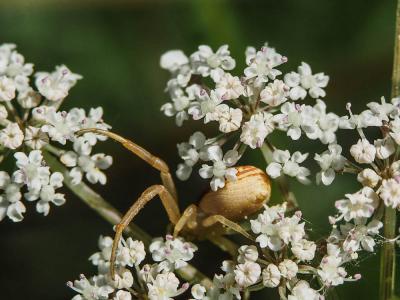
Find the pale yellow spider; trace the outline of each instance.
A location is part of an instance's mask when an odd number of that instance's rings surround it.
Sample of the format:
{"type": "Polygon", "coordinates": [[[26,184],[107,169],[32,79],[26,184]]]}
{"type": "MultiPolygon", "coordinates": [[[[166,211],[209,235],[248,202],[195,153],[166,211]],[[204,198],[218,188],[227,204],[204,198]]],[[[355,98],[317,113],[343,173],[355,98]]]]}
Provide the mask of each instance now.
{"type": "Polygon", "coordinates": [[[252,166],[237,166],[237,180],[226,182],[225,187],[216,191],[208,191],[201,199],[198,206],[191,204],[181,215],[178,205],[178,200],[176,188],[167,164],[161,159],[153,155],[143,148],[131,141],[111,132],[98,129],[84,129],[79,131],[78,135],[90,132],[108,137],[120,143],[126,148],[142,159],[161,173],[162,185],[153,185],[147,188],[129,209],[115,228],[115,235],[110,262],[110,270],[112,278],[114,278],[116,253],[122,233],[132,220],[149,201],[159,196],[170,221],[174,226],[174,234],[175,238],[181,232],[192,237],[200,238],[207,238],[225,233],[223,226],[237,232],[250,239],[251,237],[236,221],[242,220],[246,217],[260,210],[269,199],[271,194],[271,186],[269,178],[262,170],[252,166]],[[220,223],[219,227],[216,223],[220,223]]]}

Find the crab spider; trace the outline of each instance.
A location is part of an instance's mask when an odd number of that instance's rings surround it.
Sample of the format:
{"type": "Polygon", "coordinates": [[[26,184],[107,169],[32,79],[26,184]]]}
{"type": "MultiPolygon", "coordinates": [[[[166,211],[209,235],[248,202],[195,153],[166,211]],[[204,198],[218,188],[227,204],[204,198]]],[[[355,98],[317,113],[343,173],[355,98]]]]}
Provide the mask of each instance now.
{"type": "Polygon", "coordinates": [[[269,199],[271,194],[271,186],[269,178],[263,171],[253,166],[237,166],[237,180],[226,182],[225,187],[216,191],[208,191],[201,199],[198,206],[193,204],[186,208],[181,215],[178,205],[178,198],[174,182],[167,165],[163,160],[153,155],[142,147],[123,137],[111,132],[99,129],[92,128],[80,130],[77,134],[92,133],[108,137],[119,143],[160,172],[162,185],[153,185],[147,188],[128,210],[116,226],[110,262],[110,273],[114,279],[116,254],[120,239],[124,230],[144,206],[153,199],[159,197],[170,221],[174,226],[174,238],[181,232],[187,235],[198,238],[205,238],[226,233],[224,226],[252,240],[252,238],[236,221],[242,220],[247,216],[259,211],[269,199]]]}

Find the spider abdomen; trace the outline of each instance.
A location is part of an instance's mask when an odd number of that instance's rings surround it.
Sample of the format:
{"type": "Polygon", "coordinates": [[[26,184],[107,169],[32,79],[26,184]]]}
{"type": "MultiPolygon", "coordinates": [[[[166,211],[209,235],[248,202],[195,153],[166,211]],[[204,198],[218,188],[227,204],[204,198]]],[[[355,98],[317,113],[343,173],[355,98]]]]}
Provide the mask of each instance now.
{"type": "Polygon", "coordinates": [[[240,166],[235,168],[237,169],[237,180],[226,182],[225,187],[216,191],[211,191],[204,195],[199,204],[200,209],[207,214],[212,215],[219,214],[231,220],[239,220],[260,210],[264,204],[269,200],[271,193],[271,186],[269,178],[263,171],[253,166],[240,166]]]}

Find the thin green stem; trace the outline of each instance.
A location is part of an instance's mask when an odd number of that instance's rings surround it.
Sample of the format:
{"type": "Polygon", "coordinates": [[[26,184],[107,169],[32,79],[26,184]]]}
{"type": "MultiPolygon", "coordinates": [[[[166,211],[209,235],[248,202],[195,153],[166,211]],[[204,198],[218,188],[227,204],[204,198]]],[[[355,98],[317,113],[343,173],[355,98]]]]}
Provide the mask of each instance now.
{"type": "MultiPolygon", "coordinates": [[[[381,252],[380,288],[379,297],[382,300],[386,300],[394,297],[395,285],[395,272],[396,268],[395,253],[395,243],[391,241],[383,244],[381,252]]],[[[400,0],[398,0],[396,12],[396,22],[394,48],[394,53],[392,77],[392,98],[398,97],[400,94],[400,0]]],[[[396,234],[396,211],[389,207],[385,206],[383,219],[384,229],[384,234],[385,238],[391,240],[395,238],[396,234]]]]}
{"type": "MultiPolygon", "coordinates": [[[[64,184],[77,196],[104,219],[113,225],[119,224],[122,214],[103,198],[84,183],[82,182],[78,184],[72,184],[68,174],[68,169],[63,166],[51,153],[44,151],[43,153],[45,160],[50,167],[52,171],[56,171],[61,172],[64,176],[64,184]]],[[[212,284],[211,280],[194,267],[192,265],[188,265],[176,271],[180,277],[187,281],[192,283],[199,282],[206,286],[210,286],[212,284]]],[[[141,241],[147,246],[149,245],[152,239],[147,233],[132,223],[124,229],[125,234],[141,241]]]]}

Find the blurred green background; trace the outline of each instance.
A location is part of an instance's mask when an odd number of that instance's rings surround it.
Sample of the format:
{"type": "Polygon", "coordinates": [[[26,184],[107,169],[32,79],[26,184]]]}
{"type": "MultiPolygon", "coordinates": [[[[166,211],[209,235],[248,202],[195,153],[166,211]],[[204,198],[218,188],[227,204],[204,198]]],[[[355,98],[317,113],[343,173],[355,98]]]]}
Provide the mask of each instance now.
{"type": "MultiPolygon", "coordinates": [[[[159,68],[159,57],[165,51],[173,48],[182,49],[188,54],[196,50],[198,44],[208,44],[215,48],[227,42],[240,67],[244,66],[244,51],[247,44],[259,47],[266,41],[290,59],[284,70],[294,69],[303,61],[308,62],[316,72],[323,71],[331,76],[327,99],[329,109],[339,114],[345,114],[345,102],[352,101],[354,111],[360,111],[367,101],[378,100],[381,95],[389,97],[394,27],[395,1],[310,1],[215,1],[101,1],[0,0],[0,42],[14,42],[29,62],[35,63],[36,70],[53,70],[55,65],[63,63],[84,77],[72,91],[63,108],[104,106],[106,121],[119,133],[134,140],[165,159],[174,170],[178,162],[176,143],[187,140],[189,136],[200,125],[189,122],[182,128],[177,128],[172,118],[166,118],[158,109],[168,98],[163,91],[169,75],[159,68]]],[[[48,218],[35,213],[34,205],[29,205],[24,222],[15,224],[5,219],[0,225],[0,299],[69,299],[75,294],[63,284],[78,277],[81,272],[89,275],[94,272],[87,259],[97,248],[98,234],[113,234],[110,226],[76,198],[69,194],[66,205],[60,208],[53,207],[48,218]]],[[[119,209],[125,210],[146,187],[159,181],[158,173],[110,141],[97,149],[113,155],[114,163],[108,174],[109,184],[94,187],[119,209]]],[[[355,191],[358,186],[348,177],[342,176],[330,187],[300,186],[293,182],[293,189],[299,196],[300,205],[316,237],[329,232],[327,217],[333,210],[333,203],[345,193],[355,191]]],[[[338,288],[339,299],[377,299],[378,281],[378,256],[371,255],[363,258],[361,269],[363,280],[338,288]]],[[[154,235],[163,235],[167,219],[159,202],[154,202],[137,218],[136,223],[154,235]]],[[[207,182],[194,175],[188,183],[178,183],[182,207],[197,200],[207,186],[207,182]]],[[[210,275],[225,256],[212,246],[203,245],[194,263],[210,275]]],[[[287,139],[279,137],[274,140],[281,147],[316,149],[317,145],[302,142],[287,144],[287,139]]],[[[260,153],[254,151],[245,156],[246,161],[261,167],[265,166],[260,153]]],[[[254,299],[275,299],[276,295],[254,294],[254,299]]],[[[342,143],[351,143],[351,138],[340,136],[342,143]]]]}

